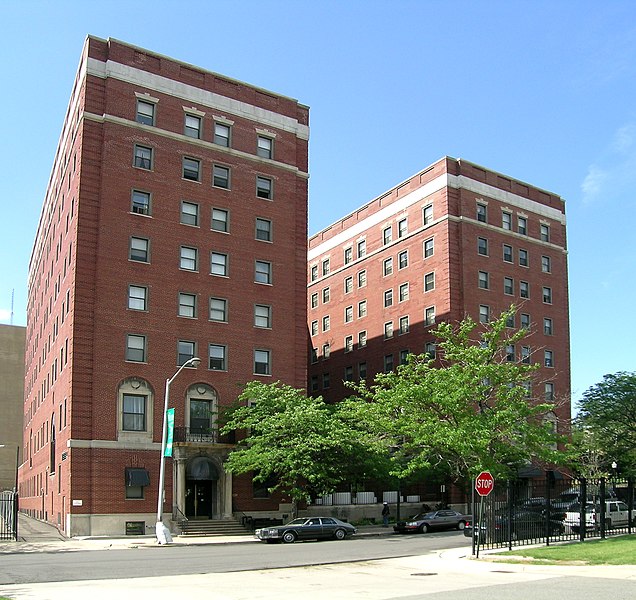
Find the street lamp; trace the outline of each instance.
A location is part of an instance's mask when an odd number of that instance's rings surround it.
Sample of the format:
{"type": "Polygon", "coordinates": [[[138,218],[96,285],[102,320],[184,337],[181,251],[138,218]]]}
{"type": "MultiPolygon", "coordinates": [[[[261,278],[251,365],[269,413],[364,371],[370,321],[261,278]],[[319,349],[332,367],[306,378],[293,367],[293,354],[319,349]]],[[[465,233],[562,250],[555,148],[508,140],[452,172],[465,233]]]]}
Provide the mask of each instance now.
{"type": "Polygon", "coordinates": [[[165,453],[167,442],[167,415],[170,385],[183,369],[187,367],[197,368],[201,362],[200,358],[194,357],[186,361],[176,372],[172,377],[166,380],[164,400],[163,425],[162,428],[162,442],[160,464],[160,470],[158,490],[156,533],[157,540],[159,544],[164,544],[171,543],[172,539],[168,528],[162,523],[165,469],[165,453]]]}

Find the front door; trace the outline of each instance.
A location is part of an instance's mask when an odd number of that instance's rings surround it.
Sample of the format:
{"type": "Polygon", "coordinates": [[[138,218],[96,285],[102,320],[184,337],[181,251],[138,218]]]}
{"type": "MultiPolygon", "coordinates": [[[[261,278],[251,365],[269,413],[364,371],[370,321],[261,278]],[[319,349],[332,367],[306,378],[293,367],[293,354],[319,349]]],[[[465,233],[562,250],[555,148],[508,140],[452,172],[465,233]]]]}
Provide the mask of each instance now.
{"type": "Polygon", "coordinates": [[[186,483],[186,516],[190,519],[209,519],[213,518],[214,510],[214,489],[217,482],[210,480],[188,480],[186,483]]]}

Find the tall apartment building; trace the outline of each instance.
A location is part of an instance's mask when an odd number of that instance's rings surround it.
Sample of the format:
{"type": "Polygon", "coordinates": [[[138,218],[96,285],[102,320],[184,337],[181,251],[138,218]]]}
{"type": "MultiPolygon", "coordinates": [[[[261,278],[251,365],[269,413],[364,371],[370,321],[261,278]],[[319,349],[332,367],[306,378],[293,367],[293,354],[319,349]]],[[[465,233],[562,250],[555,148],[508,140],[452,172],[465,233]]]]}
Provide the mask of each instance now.
{"type": "Polygon", "coordinates": [[[278,510],[280,497],[271,497],[246,477],[231,477],[222,466],[233,441],[218,435],[218,410],[233,403],[248,380],[281,381],[300,388],[306,385],[306,277],[308,145],[308,108],[297,101],[115,40],[88,37],[85,43],[49,181],[30,263],[26,352],[24,460],[20,470],[21,509],[56,525],[69,536],[145,532],[155,527],[165,385],[181,365],[196,355],[203,360],[198,369],[185,368],[171,384],[170,404],[175,410],[173,458],[167,458],[164,513],[202,519],[230,519],[233,513],[278,510]]]}
{"type": "Polygon", "coordinates": [[[531,394],[537,398],[560,399],[556,420],[568,422],[570,414],[570,368],[566,232],[564,203],[561,197],[463,160],[445,157],[310,238],[308,254],[308,321],[313,351],[309,366],[309,392],[335,402],[350,393],[343,381],[372,378],[375,374],[392,370],[410,354],[435,353],[435,339],[431,332],[439,321],[458,322],[468,315],[478,322],[486,323],[514,303],[519,307],[516,319],[510,326],[527,328],[532,332],[520,346],[508,348],[509,359],[541,363],[531,394]]]}

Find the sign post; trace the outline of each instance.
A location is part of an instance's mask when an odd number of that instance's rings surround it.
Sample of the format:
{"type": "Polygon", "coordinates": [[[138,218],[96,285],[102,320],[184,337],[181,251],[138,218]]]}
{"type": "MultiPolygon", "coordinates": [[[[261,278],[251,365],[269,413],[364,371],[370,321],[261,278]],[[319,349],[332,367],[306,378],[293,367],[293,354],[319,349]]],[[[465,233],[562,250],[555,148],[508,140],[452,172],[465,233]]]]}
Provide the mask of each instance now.
{"type": "Polygon", "coordinates": [[[475,532],[475,525],[473,525],[473,538],[477,535],[477,540],[476,557],[479,558],[479,551],[483,517],[484,507],[484,498],[488,496],[494,489],[494,478],[490,472],[486,471],[482,471],[475,480],[475,484],[474,489],[481,498],[480,501],[480,513],[477,525],[478,527],[477,534],[475,532]]]}

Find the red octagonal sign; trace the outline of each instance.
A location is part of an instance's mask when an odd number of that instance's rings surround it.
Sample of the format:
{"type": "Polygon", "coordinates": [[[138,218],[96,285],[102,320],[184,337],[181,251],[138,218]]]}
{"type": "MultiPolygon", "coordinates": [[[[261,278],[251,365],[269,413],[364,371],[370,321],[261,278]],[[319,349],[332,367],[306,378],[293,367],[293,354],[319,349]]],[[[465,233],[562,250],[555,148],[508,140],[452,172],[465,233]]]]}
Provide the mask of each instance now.
{"type": "Polygon", "coordinates": [[[475,481],[475,489],[480,496],[487,496],[491,493],[494,488],[494,479],[490,472],[486,471],[480,473],[477,477],[475,481]]]}

